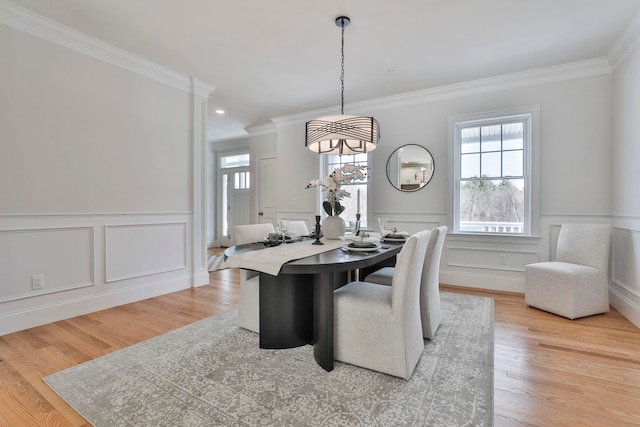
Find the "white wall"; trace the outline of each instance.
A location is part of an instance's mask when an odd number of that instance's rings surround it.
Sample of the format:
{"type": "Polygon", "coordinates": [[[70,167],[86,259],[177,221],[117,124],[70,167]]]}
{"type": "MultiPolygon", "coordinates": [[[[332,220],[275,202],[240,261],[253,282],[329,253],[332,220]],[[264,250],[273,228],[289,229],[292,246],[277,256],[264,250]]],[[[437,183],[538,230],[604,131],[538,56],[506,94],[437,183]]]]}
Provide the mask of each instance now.
{"type": "Polygon", "coordinates": [[[94,41],[61,26],[40,20],[37,15],[9,7],[0,11],[0,197],[0,335],[9,332],[208,282],[202,226],[204,208],[198,208],[204,184],[202,132],[208,86],[94,41]],[[44,289],[32,289],[32,275],[44,275],[44,289]]]}
{"type": "Polygon", "coordinates": [[[638,185],[640,178],[640,99],[640,48],[636,47],[616,70],[614,76],[614,141],[612,146],[613,160],[613,215],[614,233],[612,257],[612,302],[618,310],[640,327],[640,189],[638,185]]]}
{"type": "MultiPolygon", "coordinates": [[[[640,49],[636,48],[613,72],[609,65],[596,62],[570,65],[565,69],[551,70],[547,73],[491,79],[483,89],[482,82],[363,103],[344,108],[351,114],[374,115],[381,125],[381,143],[373,154],[371,175],[375,195],[373,217],[387,216],[394,226],[412,232],[449,223],[448,187],[447,178],[450,168],[447,158],[447,119],[452,116],[534,105],[540,106],[540,122],[539,231],[532,237],[515,237],[448,235],[441,266],[441,282],[456,285],[519,292],[524,291],[524,266],[529,263],[554,259],[557,238],[562,222],[613,223],[614,227],[610,273],[611,304],[640,327],[640,195],[637,184],[640,180],[640,121],[640,79],[640,49]],[[404,144],[419,144],[429,149],[435,160],[435,175],[431,182],[419,192],[403,193],[392,188],[385,175],[386,161],[393,151],[404,144]]],[[[304,122],[316,116],[333,113],[325,110],[276,119],[278,160],[287,166],[281,169],[282,189],[279,210],[289,216],[308,215],[317,209],[316,197],[303,189],[304,182],[318,177],[318,156],[303,149],[304,122]],[[298,202],[296,208],[290,204],[293,198],[298,202]]]]}
{"type": "Polygon", "coordinates": [[[3,199],[2,210],[3,214],[58,213],[62,214],[164,212],[189,212],[189,193],[184,191],[189,182],[189,94],[59,46],[8,28],[0,41],[11,59],[1,61],[3,93],[1,98],[3,151],[0,161],[0,193],[3,199]]]}
{"type": "Polygon", "coordinates": [[[315,215],[319,214],[320,208],[317,200],[318,190],[304,188],[310,180],[322,178],[319,174],[319,157],[305,147],[304,134],[304,123],[291,126],[278,126],[277,142],[278,164],[278,181],[280,185],[278,192],[278,217],[305,220],[309,229],[315,222],[315,215]]]}
{"type": "Polygon", "coordinates": [[[434,155],[436,172],[432,181],[422,190],[416,193],[395,192],[383,173],[376,174],[375,183],[377,189],[385,194],[384,198],[376,198],[374,210],[380,214],[417,213],[445,214],[447,210],[447,178],[449,171],[447,160],[447,117],[532,105],[540,105],[541,119],[541,197],[541,215],[580,215],[610,215],[610,180],[611,102],[611,75],[603,75],[492,93],[427,103],[406,108],[377,112],[375,116],[384,132],[380,147],[373,153],[375,170],[384,171],[387,159],[395,149],[404,144],[413,143],[425,146],[434,155]]]}
{"type": "MultiPolygon", "coordinates": [[[[495,90],[471,88],[465,92],[455,88],[450,95],[423,94],[424,101],[418,101],[413,97],[376,100],[367,105],[346,106],[344,110],[351,114],[373,114],[381,125],[381,138],[379,146],[373,153],[371,176],[374,188],[373,217],[387,216],[393,226],[412,232],[448,223],[448,175],[450,168],[447,158],[447,121],[449,117],[495,110],[534,105],[540,105],[540,230],[535,237],[516,237],[448,235],[441,271],[441,282],[457,285],[520,292],[524,291],[524,266],[528,263],[552,259],[559,225],[564,221],[611,222],[612,163],[611,159],[612,129],[612,76],[610,67],[586,77],[581,72],[570,78],[544,79],[538,84],[523,83],[512,89],[494,81],[495,90]],[[394,150],[405,144],[417,144],[426,147],[435,158],[435,175],[427,186],[416,192],[400,192],[389,184],[385,172],[387,160],[394,150]],[[507,264],[499,263],[504,254],[507,264]]],[[[277,119],[278,145],[278,158],[285,166],[282,170],[282,194],[279,210],[289,215],[313,213],[317,207],[314,196],[303,187],[309,179],[317,178],[317,155],[303,148],[304,120],[313,117],[308,114],[277,119]],[[290,205],[292,198],[298,202],[297,208],[290,205]]]]}

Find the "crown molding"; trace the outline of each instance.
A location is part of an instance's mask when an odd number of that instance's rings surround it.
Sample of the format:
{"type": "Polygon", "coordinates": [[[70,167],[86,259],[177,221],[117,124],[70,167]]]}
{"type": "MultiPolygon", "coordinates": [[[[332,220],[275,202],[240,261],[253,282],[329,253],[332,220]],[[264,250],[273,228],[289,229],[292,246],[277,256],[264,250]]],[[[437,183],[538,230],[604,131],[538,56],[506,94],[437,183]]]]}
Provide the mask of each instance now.
{"type": "MultiPolygon", "coordinates": [[[[110,64],[138,74],[188,93],[192,93],[193,89],[192,82],[189,77],[124,50],[92,37],[26,9],[4,0],[0,0],[0,23],[12,28],[91,57],[101,60],[110,64]]],[[[208,84],[201,81],[201,85],[211,88],[208,84]]]]}
{"type": "Polygon", "coordinates": [[[220,143],[224,143],[228,142],[233,143],[242,143],[248,141],[252,137],[267,135],[275,135],[276,131],[276,126],[272,123],[259,125],[251,126],[244,128],[246,135],[229,137],[230,138],[217,139],[213,142],[217,144],[220,143]]]}
{"type": "Polygon", "coordinates": [[[223,140],[209,141],[209,149],[213,152],[218,152],[231,153],[235,151],[239,151],[242,152],[249,148],[250,142],[248,136],[243,138],[229,139],[223,140]]]}
{"type": "Polygon", "coordinates": [[[607,57],[613,69],[616,70],[624,61],[627,57],[640,43],[640,13],[639,11],[627,26],[620,36],[612,46],[608,52],[607,57]]]}
{"type": "MultiPolygon", "coordinates": [[[[466,82],[417,91],[349,104],[345,105],[345,110],[354,115],[362,114],[369,115],[376,111],[398,108],[444,100],[526,87],[600,75],[611,74],[613,70],[607,59],[603,57],[555,66],[536,69],[466,82]]],[[[335,114],[339,111],[336,106],[272,119],[277,126],[293,124],[309,120],[316,117],[335,114]]]]}
{"type": "Polygon", "coordinates": [[[207,83],[207,82],[201,80],[191,76],[190,81],[191,91],[194,95],[205,98],[208,98],[211,93],[215,91],[216,87],[207,83]]]}
{"type": "Polygon", "coordinates": [[[267,124],[252,126],[245,128],[245,131],[251,136],[258,136],[263,135],[272,134],[276,132],[276,126],[272,123],[267,124]]]}

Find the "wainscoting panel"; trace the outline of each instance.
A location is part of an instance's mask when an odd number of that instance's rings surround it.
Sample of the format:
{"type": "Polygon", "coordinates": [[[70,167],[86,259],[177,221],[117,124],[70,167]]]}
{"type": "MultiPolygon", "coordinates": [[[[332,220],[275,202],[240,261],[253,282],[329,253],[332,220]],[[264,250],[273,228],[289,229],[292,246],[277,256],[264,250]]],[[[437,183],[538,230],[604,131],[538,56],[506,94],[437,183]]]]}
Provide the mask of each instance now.
{"type": "Polygon", "coordinates": [[[0,231],[0,303],[93,285],[95,281],[94,250],[94,227],[64,227],[59,228],[10,229],[0,231]],[[41,286],[33,283],[36,278],[41,286]]]}
{"type": "Polygon", "coordinates": [[[105,279],[106,283],[183,269],[187,267],[187,224],[183,222],[171,223],[138,224],[122,225],[106,225],[105,230],[105,279]]]}
{"type": "Polygon", "coordinates": [[[619,225],[613,228],[611,273],[612,283],[610,287],[610,303],[614,307],[638,327],[640,327],[640,271],[638,266],[640,262],[640,232],[638,228],[640,220],[631,218],[615,218],[619,225]]]}
{"type": "Polygon", "coordinates": [[[549,228],[549,261],[556,261],[557,243],[558,239],[561,228],[561,225],[551,225],[549,228]]]}
{"type": "Polygon", "coordinates": [[[448,246],[447,251],[446,265],[450,266],[485,269],[524,272],[526,264],[538,262],[538,253],[531,251],[523,251],[496,249],[483,249],[448,246]]]}
{"type": "Polygon", "coordinates": [[[638,260],[640,260],[640,232],[623,228],[615,227],[613,235],[613,248],[612,252],[613,256],[612,275],[614,282],[636,296],[640,298],[640,272],[638,269],[638,260]]]}

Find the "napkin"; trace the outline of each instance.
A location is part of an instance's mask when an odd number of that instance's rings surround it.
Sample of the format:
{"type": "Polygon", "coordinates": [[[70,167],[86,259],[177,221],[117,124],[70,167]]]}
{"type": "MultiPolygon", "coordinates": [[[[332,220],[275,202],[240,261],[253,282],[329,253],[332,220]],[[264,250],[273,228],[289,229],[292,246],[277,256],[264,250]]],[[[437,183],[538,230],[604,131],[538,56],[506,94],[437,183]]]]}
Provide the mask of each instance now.
{"type": "Polygon", "coordinates": [[[358,243],[362,241],[364,243],[375,243],[379,241],[381,239],[377,236],[370,236],[362,238],[361,236],[357,236],[354,234],[350,234],[346,235],[340,236],[340,239],[349,243],[354,242],[358,243]]]}
{"type": "Polygon", "coordinates": [[[288,238],[293,239],[293,240],[298,239],[301,237],[300,233],[293,231],[289,231],[284,235],[288,238]]]}
{"type": "Polygon", "coordinates": [[[410,233],[405,231],[399,231],[385,230],[385,235],[384,233],[383,237],[396,238],[404,237],[406,238],[410,236],[410,233]]]}

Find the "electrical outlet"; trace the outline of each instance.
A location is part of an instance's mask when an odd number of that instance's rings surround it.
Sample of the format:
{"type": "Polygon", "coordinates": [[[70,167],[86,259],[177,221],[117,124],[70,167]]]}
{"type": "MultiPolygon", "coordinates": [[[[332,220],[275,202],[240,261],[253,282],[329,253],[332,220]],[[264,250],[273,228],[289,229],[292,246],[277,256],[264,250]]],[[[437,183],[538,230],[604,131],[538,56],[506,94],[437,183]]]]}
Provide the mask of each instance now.
{"type": "Polygon", "coordinates": [[[499,260],[501,265],[506,265],[507,263],[507,259],[506,254],[501,254],[499,260]]]}
{"type": "Polygon", "coordinates": [[[44,287],[44,275],[42,274],[38,274],[36,275],[32,275],[32,289],[34,290],[43,289],[44,287]]]}

